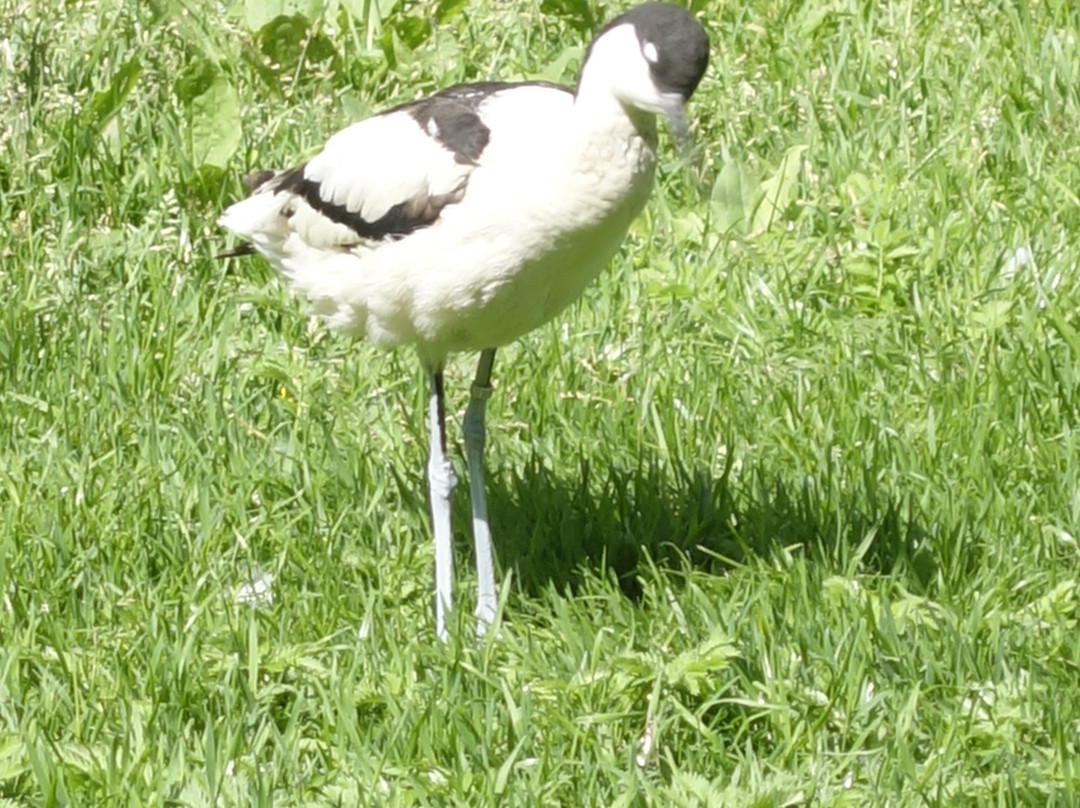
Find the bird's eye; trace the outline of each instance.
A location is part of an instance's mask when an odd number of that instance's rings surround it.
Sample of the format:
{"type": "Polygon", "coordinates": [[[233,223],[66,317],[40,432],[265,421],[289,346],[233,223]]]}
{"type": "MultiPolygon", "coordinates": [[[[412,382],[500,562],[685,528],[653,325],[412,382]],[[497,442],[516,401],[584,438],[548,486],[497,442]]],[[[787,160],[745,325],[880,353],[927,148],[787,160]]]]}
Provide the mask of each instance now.
{"type": "Polygon", "coordinates": [[[659,53],[654,43],[650,42],[645,42],[642,47],[642,52],[646,60],[652,64],[656,64],[659,60],[659,53]]]}

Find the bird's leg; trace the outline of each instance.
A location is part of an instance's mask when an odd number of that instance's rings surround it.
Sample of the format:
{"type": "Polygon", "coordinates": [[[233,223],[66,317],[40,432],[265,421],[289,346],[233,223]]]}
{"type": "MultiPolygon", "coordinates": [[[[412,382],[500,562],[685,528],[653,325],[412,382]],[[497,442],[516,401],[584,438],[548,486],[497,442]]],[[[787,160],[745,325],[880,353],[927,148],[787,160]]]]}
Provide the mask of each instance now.
{"type": "Polygon", "coordinates": [[[452,604],[452,585],[453,563],[450,497],[457,482],[447,455],[445,427],[445,411],[442,368],[429,372],[431,390],[429,408],[429,450],[428,477],[435,546],[435,619],[437,636],[443,640],[447,639],[446,618],[452,604]]]}
{"type": "Polygon", "coordinates": [[[464,434],[472,510],[472,522],[478,582],[478,591],[476,611],[479,632],[483,634],[495,619],[497,600],[495,581],[494,558],[487,509],[484,481],[485,416],[486,402],[492,391],[490,380],[495,353],[495,349],[486,349],[481,353],[462,427],[464,434]]]}

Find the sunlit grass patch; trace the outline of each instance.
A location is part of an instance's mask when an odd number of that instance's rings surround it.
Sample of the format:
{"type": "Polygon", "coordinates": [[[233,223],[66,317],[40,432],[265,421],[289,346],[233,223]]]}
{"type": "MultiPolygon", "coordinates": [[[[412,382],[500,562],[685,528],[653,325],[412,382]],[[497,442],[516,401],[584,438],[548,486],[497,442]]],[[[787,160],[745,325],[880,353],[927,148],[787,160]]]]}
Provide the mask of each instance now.
{"type": "MultiPolygon", "coordinates": [[[[490,505],[506,593],[499,629],[477,644],[466,597],[450,644],[436,642],[431,625],[431,547],[424,487],[424,381],[409,353],[385,355],[311,324],[262,262],[214,262],[225,241],[213,222],[250,168],[293,165],[349,120],[456,81],[502,77],[572,81],[591,27],[617,9],[571,3],[394,5],[363,17],[364,4],[293,4],[286,19],[263,14],[264,5],[69,3],[61,14],[27,1],[0,5],[0,734],[0,798],[16,804],[505,805],[1075,805],[1078,796],[1080,449],[1078,423],[1079,23],[1072,3],[949,5],[754,1],[700,6],[714,45],[712,66],[692,104],[694,145],[680,156],[666,141],[656,194],[611,268],[576,307],[500,354],[489,412],[490,505]]],[[[470,357],[450,367],[454,416],[463,414],[470,357]]],[[[468,538],[462,526],[458,563],[468,593],[468,538]]],[[[468,525],[464,490],[455,524],[468,525]]]]}

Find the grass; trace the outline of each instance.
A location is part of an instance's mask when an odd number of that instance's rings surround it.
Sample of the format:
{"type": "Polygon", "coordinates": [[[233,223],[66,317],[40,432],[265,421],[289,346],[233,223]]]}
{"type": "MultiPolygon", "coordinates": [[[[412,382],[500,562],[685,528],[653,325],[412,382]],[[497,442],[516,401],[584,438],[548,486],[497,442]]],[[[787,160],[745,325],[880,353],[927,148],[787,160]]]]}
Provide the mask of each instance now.
{"type": "MultiPolygon", "coordinates": [[[[311,324],[262,262],[214,262],[223,240],[213,221],[251,167],[292,163],[348,120],[438,86],[472,78],[537,76],[572,81],[591,23],[618,10],[572,3],[402,5],[366,19],[315,2],[286,4],[295,17],[272,19],[255,4],[69,2],[60,16],[33,0],[2,0],[0,13],[0,589],[0,805],[1072,806],[1080,802],[1080,273],[1079,13],[1065,0],[1033,4],[754,0],[700,4],[715,51],[694,105],[696,152],[684,160],[666,144],[656,194],[610,271],[563,317],[500,353],[489,414],[490,504],[506,595],[498,633],[472,640],[466,491],[455,501],[462,609],[450,644],[433,638],[421,371],[408,351],[384,355],[311,324]]],[[[471,356],[449,369],[452,409],[463,412],[471,356]]]]}

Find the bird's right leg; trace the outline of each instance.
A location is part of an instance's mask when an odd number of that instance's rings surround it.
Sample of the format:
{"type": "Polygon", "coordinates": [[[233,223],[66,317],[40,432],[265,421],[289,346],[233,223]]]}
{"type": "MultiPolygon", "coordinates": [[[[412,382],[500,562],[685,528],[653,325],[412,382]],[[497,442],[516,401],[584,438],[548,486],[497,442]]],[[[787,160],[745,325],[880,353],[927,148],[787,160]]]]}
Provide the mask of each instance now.
{"type": "Polygon", "coordinates": [[[451,495],[456,484],[456,479],[447,455],[443,374],[441,369],[429,371],[430,388],[429,415],[429,449],[428,478],[435,547],[435,619],[437,636],[442,640],[447,640],[446,620],[452,604],[453,552],[451,526],[451,495]]]}
{"type": "Polygon", "coordinates": [[[487,508],[484,477],[485,417],[486,402],[492,391],[490,382],[495,352],[493,348],[482,352],[479,360],[470,398],[463,422],[472,509],[472,515],[478,586],[476,613],[479,633],[485,632],[494,621],[497,609],[497,597],[494,567],[494,557],[487,508]]]}

